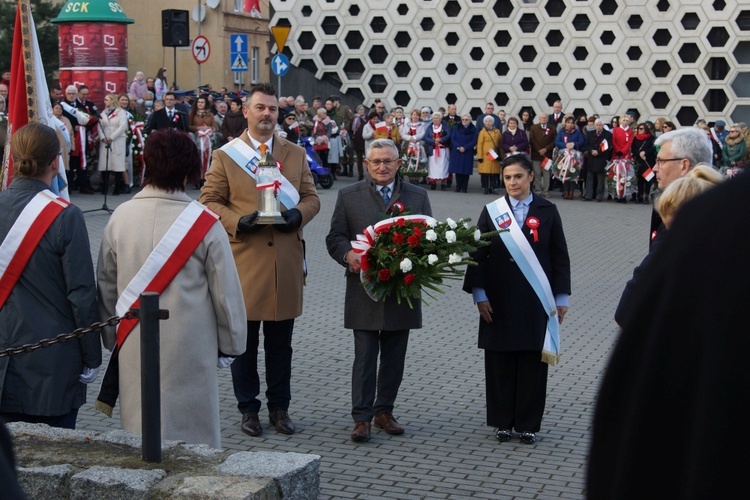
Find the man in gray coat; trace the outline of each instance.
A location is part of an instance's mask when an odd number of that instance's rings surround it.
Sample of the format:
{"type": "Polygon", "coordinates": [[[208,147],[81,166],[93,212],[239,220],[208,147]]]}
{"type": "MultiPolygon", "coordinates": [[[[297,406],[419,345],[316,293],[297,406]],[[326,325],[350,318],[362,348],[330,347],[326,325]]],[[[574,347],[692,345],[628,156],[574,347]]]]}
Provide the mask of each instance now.
{"type": "Polygon", "coordinates": [[[372,142],[365,161],[368,174],[365,179],[340,190],[332,218],[330,231],[326,239],[328,251],[332,258],[346,268],[346,291],[344,327],[354,330],[355,356],[352,375],[352,414],[355,424],[350,438],[357,442],[367,442],[370,437],[371,421],[374,417],[376,425],[393,435],[404,434],[404,429],[393,416],[394,403],[402,380],[409,330],[422,327],[421,300],[412,301],[413,309],[404,302],[399,305],[394,296],[377,302],[369,297],[360,281],[360,260],[352,249],[351,241],[367,227],[382,220],[397,201],[413,214],[432,215],[426,189],[402,182],[396,175],[401,163],[396,145],[390,139],[377,139],[372,142]],[[376,366],[380,351],[380,369],[376,366]]]}

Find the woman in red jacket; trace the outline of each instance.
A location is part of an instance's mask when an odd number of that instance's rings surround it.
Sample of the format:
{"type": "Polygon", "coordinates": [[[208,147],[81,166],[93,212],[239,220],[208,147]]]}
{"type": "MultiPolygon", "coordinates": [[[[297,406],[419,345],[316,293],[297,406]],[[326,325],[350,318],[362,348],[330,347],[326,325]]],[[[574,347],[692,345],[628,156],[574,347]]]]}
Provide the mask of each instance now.
{"type": "MultiPolygon", "coordinates": [[[[634,137],[634,131],[629,127],[631,119],[629,115],[622,115],[619,120],[619,126],[612,129],[612,160],[625,160],[632,161],[632,156],[631,149],[634,137]]],[[[626,197],[621,197],[615,196],[615,201],[622,203],[626,203],[626,197]]]]}

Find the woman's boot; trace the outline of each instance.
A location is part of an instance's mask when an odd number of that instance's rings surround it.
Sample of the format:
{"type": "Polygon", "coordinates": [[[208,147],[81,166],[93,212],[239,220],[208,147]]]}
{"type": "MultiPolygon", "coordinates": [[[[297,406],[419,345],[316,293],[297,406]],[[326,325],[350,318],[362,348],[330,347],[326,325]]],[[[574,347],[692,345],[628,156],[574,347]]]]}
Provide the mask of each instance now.
{"type": "Polygon", "coordinates": [[[112,194],[117,195],[121,194],[123,185],[124,185],[123,174],[122,172],[115,172],[114,174],[115,184],[114,189],[112,194]]]}

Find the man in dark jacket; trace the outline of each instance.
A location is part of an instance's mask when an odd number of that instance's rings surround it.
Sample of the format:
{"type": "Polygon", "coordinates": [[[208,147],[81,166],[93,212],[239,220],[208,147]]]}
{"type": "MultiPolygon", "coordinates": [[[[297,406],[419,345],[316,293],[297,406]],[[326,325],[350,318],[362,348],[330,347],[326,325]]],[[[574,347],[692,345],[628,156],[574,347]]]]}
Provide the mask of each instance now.
{"type": "Polygon", "coordinates": [[[595,121],[595,130],[588,132],[585,139],[584,151],[587,156],[586,165],[587,172],[586,177],[584,201],[588,201],[592,200],[595,192],[597,202],[601,202],[604,198],[605,194],[605,173],[606,167],[611,158],[611,149],[612,137],[610,132],[604,129],[604,123],[599,117],[595,121]]]}
{"type": "Polygon", "coordinates": [[[354,329],[355,355],[352,378],[352,416],[356,424],[350,438],[358,443],[370,440],[371,419],[390,435],[404,434],[404,429],[393,416],[394,403],[402,380],[408,340],[409,330],[422,327],[421,300],[412,300],[413,309],[405,302],[398,304],[394,296],[381,301],[372,301],[360,282],[360,258],[352,249],[351,241],[367,227],[378,222],[384,213],[397,201],[414,214],[432,215],[426,189],[402,182],[396,175],[401,164],[397,146],[389,139],[376,139],[371,143],[366,162],[368,174],[367,179],[340,190],[331,221],[331,228],[326,240],[329,255],[338,263],[347,268],[344,327],[354,329]],[[382,370],[378,373],[378,352],[382,370]]]}

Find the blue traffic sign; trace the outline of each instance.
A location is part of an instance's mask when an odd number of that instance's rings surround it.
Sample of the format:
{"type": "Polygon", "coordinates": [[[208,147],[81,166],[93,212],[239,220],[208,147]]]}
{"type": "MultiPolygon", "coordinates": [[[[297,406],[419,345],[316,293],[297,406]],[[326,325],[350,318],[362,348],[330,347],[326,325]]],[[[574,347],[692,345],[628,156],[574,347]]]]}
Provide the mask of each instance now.
{"type": "Polygon", "coordinates": [[[271,66],[273,73],[279,76],[284,76],[288,71],[290,66],[288,57],[283,54],[279,53],[279,54],[274,55],[271,61],[271,66]]]}
{"type": "Polygon", "coordinates": [[[230,61],[231,71],[236,72],[248,72],[248,34],[232,34],[230,37],[230,61]]]}

